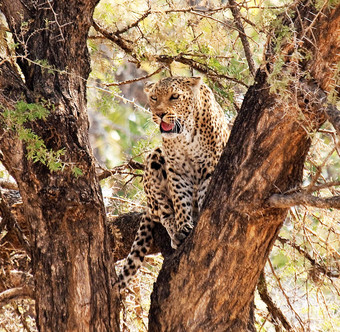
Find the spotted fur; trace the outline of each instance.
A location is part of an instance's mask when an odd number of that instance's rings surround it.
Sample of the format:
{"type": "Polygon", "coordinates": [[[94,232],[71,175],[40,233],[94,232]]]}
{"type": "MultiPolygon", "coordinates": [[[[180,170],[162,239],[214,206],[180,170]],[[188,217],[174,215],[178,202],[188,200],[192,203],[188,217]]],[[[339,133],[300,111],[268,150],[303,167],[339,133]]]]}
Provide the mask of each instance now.
{"type": "Polygon", "coordinates": [[[172,77],[163,79],[156,83],[150,83],[145,86],[145,91],[148,97],[152,113],[152,119],[159,127],[162,134],[162,146],[155,149],[146,159],[144,179],[144,188],[147,199],[147,207],[126,263],[119,277],[120,286],[124,287],[142,263],[152,242],[152,230],[155,222],[159,222],[166,228],[171,240],[171,245],[175,249],[180,245],[190,232],[194,225],[202,205],[210,178],[228,138],[228,127],[223,110],[216,101],[212,92],[198,77],[172,77]]]}

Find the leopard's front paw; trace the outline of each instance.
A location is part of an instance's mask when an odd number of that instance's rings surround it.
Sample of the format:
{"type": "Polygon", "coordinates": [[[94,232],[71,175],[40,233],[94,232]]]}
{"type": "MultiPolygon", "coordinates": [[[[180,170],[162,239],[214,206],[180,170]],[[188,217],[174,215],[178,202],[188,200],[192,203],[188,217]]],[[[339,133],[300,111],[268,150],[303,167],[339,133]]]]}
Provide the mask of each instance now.
{"type": "Polygon", "coordinates": [[[171,244],[172,248],[175,249],[176,249],[183,243],[185,239],[190,233],[193,227],[191,224],[185,224],[175,235],[173,239],[172,237],[171,244]]]}

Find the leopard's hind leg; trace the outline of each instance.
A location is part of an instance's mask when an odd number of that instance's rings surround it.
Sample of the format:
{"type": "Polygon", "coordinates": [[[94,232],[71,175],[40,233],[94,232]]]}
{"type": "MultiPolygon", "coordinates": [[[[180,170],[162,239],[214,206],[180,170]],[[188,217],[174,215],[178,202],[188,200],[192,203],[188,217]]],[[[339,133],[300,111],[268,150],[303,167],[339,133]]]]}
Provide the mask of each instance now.
{"type": "Polygon", "coordinates": [[[161,222],[168,232],[171,238],[175,235],[175,226],[173,205],[169,193],[167,182],[167,176],[164,157],[160,148],[156,148],[146,159],[144,177],[144,188],[147,200],[147,208],[141,221],[140,226],[125,264],[119,277],[119,284],[121,288],[125,287],[130,279],[135,274],[142,263],[152,243],[152,232],[155,222],[161,222]]]}

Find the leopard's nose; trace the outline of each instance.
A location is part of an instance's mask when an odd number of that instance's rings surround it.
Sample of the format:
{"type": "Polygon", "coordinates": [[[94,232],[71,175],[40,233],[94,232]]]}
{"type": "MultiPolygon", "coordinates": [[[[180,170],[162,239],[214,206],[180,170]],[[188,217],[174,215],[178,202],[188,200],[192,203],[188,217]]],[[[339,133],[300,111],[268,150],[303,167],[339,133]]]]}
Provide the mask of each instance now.
{"type": "Polygon", "coordinates": [[[159,118],[160,116],[161,120],[166,114],[167,113],[160,113],[156,115],[158,115],[159,118]]]}

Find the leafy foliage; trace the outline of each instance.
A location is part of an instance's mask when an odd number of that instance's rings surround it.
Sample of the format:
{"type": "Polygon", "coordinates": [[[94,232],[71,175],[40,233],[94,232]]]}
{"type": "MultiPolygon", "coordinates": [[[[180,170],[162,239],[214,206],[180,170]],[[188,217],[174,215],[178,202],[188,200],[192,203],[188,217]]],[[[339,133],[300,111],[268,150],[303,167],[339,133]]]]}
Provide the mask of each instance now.
{"type": "Polygon", "coordinates": [[[37,135],[32,129],[27,127],[27,124],[39,120],[45,121],[50,112],[42,103],[27,103],[23,101],[18,101],[14,109],[4,109],[2,114],[6,126],[14,133],[25,143],[27,151],[27,158],[35,163],[40,162],[48,167],[52,171],[57,171],[62,169],[63,165],[61,158],[65,153],[64,148],[57,151],[53,151],[47,148],[42,138],[37,135]]]}

